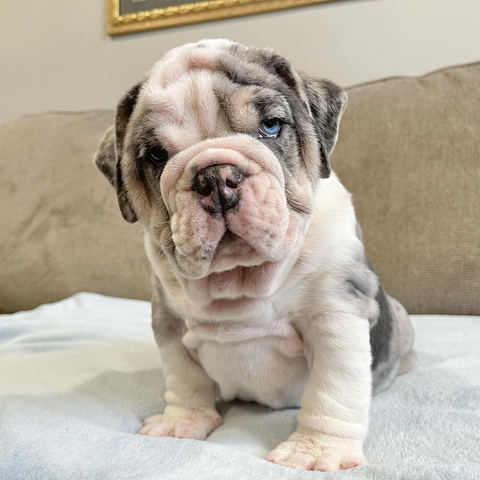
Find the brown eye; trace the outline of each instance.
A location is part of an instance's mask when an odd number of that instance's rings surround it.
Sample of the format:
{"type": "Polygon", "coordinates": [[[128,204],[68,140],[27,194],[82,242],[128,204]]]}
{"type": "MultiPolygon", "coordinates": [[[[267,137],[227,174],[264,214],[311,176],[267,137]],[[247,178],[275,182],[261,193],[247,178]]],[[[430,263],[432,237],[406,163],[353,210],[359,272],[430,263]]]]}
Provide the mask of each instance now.
{"type": "Polygon", "coordinates": [[[151,163],[156,166],[163,166],[168,160],[168,152],[164,148],[157,146],[153,147],[149,147],[145,154],[145,159],[151,163]]]}

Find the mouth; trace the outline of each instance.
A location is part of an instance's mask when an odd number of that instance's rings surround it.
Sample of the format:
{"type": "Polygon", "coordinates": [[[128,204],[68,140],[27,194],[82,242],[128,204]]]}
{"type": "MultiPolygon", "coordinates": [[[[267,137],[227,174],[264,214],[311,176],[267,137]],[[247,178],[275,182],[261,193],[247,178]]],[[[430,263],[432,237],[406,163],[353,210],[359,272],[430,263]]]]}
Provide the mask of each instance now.
{"type": "Polygon", "coordinates": [[[213,260],[215,261],[216,257],[227,257],[232,258],[237,257],[237,261],[241,259],[244,252],[245,247],[249,246],[248,242],[235,233],[227,226],[225,232],[221,239],[218,243],[214,256],[213,260]]]}
{"type": "Polygon", "coordinates": [[[237,234],[233,233],[227,225],[225,232],[218,245],[218,247],[223,247],[236,240],[240,238],[237,234]]]}
{"type": "Polygon", "coordinates": [[[210,266],[210,273],[220,272],[232,269],[239,266],[252,266],[261,264],[265,259],[260,258],[258,253],[246,240],[235,233],[227,226],[224,234],[217,246],[210,266]]]}

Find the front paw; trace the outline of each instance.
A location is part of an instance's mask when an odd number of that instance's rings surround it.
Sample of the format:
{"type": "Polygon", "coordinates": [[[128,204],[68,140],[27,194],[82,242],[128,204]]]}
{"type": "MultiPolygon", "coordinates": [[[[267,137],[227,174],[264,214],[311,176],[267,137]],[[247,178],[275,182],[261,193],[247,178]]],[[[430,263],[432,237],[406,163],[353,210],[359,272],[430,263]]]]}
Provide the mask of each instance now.
{"type": "Polygon", "coordinates": [[[148,418],[143,422],[143,427],[139,432],[140,435],[184,438],[204,440],[211,431],[223,423],[220,416],[214,409],[208,408],[195,409],[172,405],[168,405],[165,409],[164,413],[160,415],[155,415],[148,418]]]}
{"type": "Polygon", "coordinates": [[[293,468],[326,472],[336,471],[342,469],[346,469],[367,464],[362,449],[362,442],[358,440],[343,439],[322,434],[312,431],[297,432],[290,435],[287,441],[281,443],[268,455],[267,460],[273,463],[284,466],[293,468]]]}

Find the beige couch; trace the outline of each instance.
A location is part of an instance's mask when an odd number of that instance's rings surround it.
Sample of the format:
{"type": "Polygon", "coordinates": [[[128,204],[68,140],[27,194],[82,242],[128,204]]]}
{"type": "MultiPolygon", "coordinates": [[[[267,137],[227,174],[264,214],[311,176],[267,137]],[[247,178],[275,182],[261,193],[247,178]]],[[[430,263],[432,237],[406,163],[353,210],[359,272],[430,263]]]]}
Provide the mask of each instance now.
{"type": "MultiPolygon", "coordinates": [[[[419,78],[392,78],[348,89],[349,103],[342,122],[338,145],[332,159],[333,167],[351,192],[363,228],[367,251],[388,291],[404,303],[410,313],[480,314],[480,63],[444,69],[419,78]]],[[[123,297],[146,299],[150,297],[149,270],[143,250],[140,224],[129,225],[122,220],[113,190],[93,165],[92,158],[102,134],[113,122],[113,111],[88,111],[79,113],[55,112],[27,116],[0,127],[0,314],[28,309],[67,297],[79,291],[88,291],[123,297]]]]}
{"type": "MultiPolygon", "coordinates": [[[[391,388],[371,399],[369,432],[364,449],[370,465],[332,474],[288,469],[264,461],[267,454],[294,430],[296,409],[274,410],[248,403],[219,403],[224,423],[205,442],[135,435],[144,419],[163,410],[165,387],[159,358],[150,325],[150,305],[146,302],[85,293],[30,311],[0,316],[0,479],[123,480],[252,480],[303,480],[337,478],[361,480],[401,478],[405,480],[434,479],[476,480],[480,479],[480,316],[468,317],[464,314],[480,315],[480,200],[480,63],[448,69],[415,79],[394,78],[352,88],[332,165],[353,194],[369,252],[389,292],[400,299],[412,313],[440,313],[453,315],[413,316],[418,357],[416,369],[397,378],[391,388]]],[[[125,224],[119,212],[114,191],[93,165],[92,157],[103,131],[114,121],[112,110],[77,113],[51,113],[26,117],[0,127],[0,311],[13,312],[62,299],[82,290],[123,297],[150,298],[149,269],[143,252],[141,226],[125,224]]]]}

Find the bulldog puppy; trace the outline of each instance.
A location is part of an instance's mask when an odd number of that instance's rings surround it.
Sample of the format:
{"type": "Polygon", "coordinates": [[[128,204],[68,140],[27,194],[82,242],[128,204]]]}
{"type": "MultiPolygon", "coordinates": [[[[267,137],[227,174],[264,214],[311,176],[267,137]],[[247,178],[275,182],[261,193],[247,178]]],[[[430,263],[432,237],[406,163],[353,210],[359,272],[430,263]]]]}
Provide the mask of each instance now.
{"type": "Polygon", "coordinates": [[[386,388],[397,375],[406,371],[414,364],[413,332],[406,310],[383,290],[371,264],[367,260],[351,197],[331,169],[328,160],[336,141],[339,122],[347,97],[335,84],[295,70],[286,59],[270,49],[249,48],[226,40],[207,40],[173,49],[119,102],[115,124],[106,133],[96,155],[96,164],[115,189],[124,220],[144,223],[146,252],[153,268],[153,326],[167,384],[165,412],[146,419],[139,434],[203,439],[223,422],[216,409],[216,399],[255,401],[273,408],[299,407],[297,430],[270,453],[266,460],[285,466],[309,470],[330,471],[366,464],[362,446],[367,432],[371,394],[386,388]]]}

